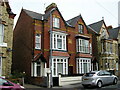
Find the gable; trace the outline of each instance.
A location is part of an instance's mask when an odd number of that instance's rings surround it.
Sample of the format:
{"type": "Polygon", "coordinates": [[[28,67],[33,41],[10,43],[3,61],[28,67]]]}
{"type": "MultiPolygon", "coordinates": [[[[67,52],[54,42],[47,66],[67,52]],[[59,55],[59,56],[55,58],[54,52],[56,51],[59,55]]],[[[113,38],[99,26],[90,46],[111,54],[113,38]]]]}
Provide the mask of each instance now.
{"type": "MultiPolygon", "coordinates": [[[[75,27],[78,28],[78,25],[82,25],[83,26],[83,34],[88,34],[88,29],[86,23],[84,21],[81,15],[80,15],[80,18],[78,20],[75,27]]],[[[78,30],[78,29],[77,29],[78,30]]],[[[78,32],[79,32],[79,31],[78,32]]]]}
{"type": "Polygon", "coordinates": [[[45,13],[44,18],[44,19],[50,21],[47,19],[50,19],[50,15],[52,14],[53,17],[56,17],[60,19],[60,22],[64,23],[65,26],[67,24],[64,19],[62,15],[57,7],[55,7],[55,9],[51,12],[51,11],[53,8],[45,13]]]}
{"type": "Polygon", "coordinates": [[[105,24],[103,23],[99,33],[101,38],[108,39],[109,38],[109,34],[107,29],[106,28],[105,24]]]}
{"type": "Polygon", "coordinates": [[[75,17],[67,21],[66,21],[70,26],[75,28],[77,30],[75,31],[79,33],[79,27],[84,28],[83,29],[83,33],[80,34],[87,34],[88,32],[88,30],[86,29],[88,29],[86,24],[83,19],[81,15],[79,15],[75,17]],[[79,25],[80,25],[81,26],[79,26],[79,25]]]}

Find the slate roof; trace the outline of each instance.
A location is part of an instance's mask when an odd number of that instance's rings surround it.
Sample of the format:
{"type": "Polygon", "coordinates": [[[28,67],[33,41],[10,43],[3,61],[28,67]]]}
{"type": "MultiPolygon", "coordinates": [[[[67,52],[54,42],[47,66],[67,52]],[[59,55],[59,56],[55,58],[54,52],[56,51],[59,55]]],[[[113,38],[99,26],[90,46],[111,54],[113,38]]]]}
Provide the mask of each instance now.
{"type": "Polygon", "coordinates": [[[91,27],[95,32],[97,32],[99,34],[101,28],[104,21],[102,20],[97,22],[96,22],[87,26],[91,27]]]}
{"type": "MultiPolygon", "coordinates": [[[[51,13],[51,11],[46,12],[48,13],[42,14],[28,10],[24,9],[22,10],[25,11],[28,15],[34,19],[43,20],[47,20],[51,13]]],[[[67,26],[68,24],[64,19],[59,11],[57,7],[56,6],[56,11],[57,9],[63,19],[63,20],[67,26]]]]}
{"type": "Polygon", "coordinates": [[[44,15],[39,13],[28,10],[24,9],[22,10],[25,11],[28,15],[34,19],[42,20],[44,15]]]}
{"type": "Polygon", "coordinates": [[[108,29],[109,35],[110,35],[110,39],[117,39],[118,37],[118,35],[120,27],[118,27],[116,28],[108,29]]]}
{"type": "MultiPolygon", "coordinates": [[[[51,11],[46,12],[48,13],[42,14],[28,10],[24,9],[22,10],[25,11],[28,15],[34,19],[43,20],[47,20],[50,15],[51,11]]],[[[79,15],[67,21],[65,21],[60,12],[58,8],[56,6],[56,10],[58,10],[58,11],[63,19],[63,20],[67,26],[74,27],[74,26],[77,22],[79,19],[79,18],[83,18],[81,17],[83,16],[79,15]]]]}
{"type": "Polygon", "coordinates": [[[74,26],[78,20],[81,16],[82,15],[79,15],[67,21],[66,22],[70,25],[74,26]]]}

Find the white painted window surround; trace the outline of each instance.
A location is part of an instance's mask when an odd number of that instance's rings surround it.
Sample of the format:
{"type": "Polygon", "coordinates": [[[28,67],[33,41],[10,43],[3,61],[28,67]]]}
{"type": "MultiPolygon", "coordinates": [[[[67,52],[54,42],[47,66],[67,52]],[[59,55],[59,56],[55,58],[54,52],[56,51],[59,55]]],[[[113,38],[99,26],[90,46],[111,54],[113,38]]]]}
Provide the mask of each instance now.
{"type": "Polygon", "coordinates": [[[77,48],[76,47],[77,51],[77,52],[86,53],[92,53],[90,52],[91,48],[89,41],[90,40],[87,40],[79,38],[76,40],[76,44],[77,48]]]}
{"type": "Polygon", "coordinates": [[[39,77],[44,76],[44,65],[45,63],[40,61],[38,62],[32,62],[31,65],[31,76],[34,77],[39,77]]]}
{"type": "Polygon", "coordinates": [[[41,49],[41,34],[36,34],[35,37],[35,49],[41,49]]]}
{"type": "Polygon", "coordinates": [[[56,17],[53,17],[53,27],[58,28],[60,28],[60,19],[56,17]]]}
{"type": "Polygon", "coordinates": [[[91,71],[91,59],[89,58],[76,58],[76,62],[77,68],[76,66],[77,70],[78,75],[79,74],[83,74],[88,72],[91,71]]]}
{"type": "Polygon", "coordinates": [[[0,24],[0,47],[7,47],[7,43],[4,43],[4,25],[2,24],[0,24]]]}
{"type": "Polygon", "coordinates": [[[57,50],[65,50],[66,52],[66,38],[67,34],[65,33],[53,31],[52,34],[52,49],[57,50]]]}
{"type": "Polygon", "coordinates": [[[67,75],[68,73],[68,57],[56,57],[58,56],[52,58],[52,73],[53,77],[57,77],[59,73],[64,74],[62,75],[67,75]]]}

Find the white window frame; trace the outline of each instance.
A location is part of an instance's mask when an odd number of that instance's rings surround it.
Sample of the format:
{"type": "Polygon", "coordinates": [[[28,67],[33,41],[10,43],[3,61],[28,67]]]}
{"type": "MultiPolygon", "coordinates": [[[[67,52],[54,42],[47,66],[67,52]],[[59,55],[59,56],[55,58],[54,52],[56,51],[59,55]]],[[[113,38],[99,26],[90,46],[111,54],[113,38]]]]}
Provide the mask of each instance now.
{"type": "Polygon", "coordinates": [[[4,37],[4,25],[2,24],[0,24],[0,29],[2,29],[0,35],[1,40],[0,43],[3,43],[4,37]]]}
{"type": "Polygon", "coordinates": [[[79,23],[78,28],[79,33],[83,33],[84,31],[84,27],[81,23],[80,25],[79,23]]]}
{"type": "Polygon", "coordinates": [[[60,19],[56,17],[53,17],[53,27],[58,28],[60,28],[60,19]]]}
{"type": "Polygon", "coordinates": [[[76,45],[77,49],[76,47],[77,51],[77,52],[86,53],[90,53],[90,44],[89,40],[85,40],[85,39],[78,38],[76,41],[76,45]]]}
{"type": "Polygon", "coordinates": [[[35,49],[41,49],[41,34],[35,34],[35,49]]]}
{"type": "Polygon", "coordinates": [[[58,77],[58,74],[61,73],[61,74],[66,75],[68,74],[68,57],[53,57],[52,60],[52,76],[54,77],[58,77]],[[61,72],[58,72],[58,64],[62,64],[63,65],[62,69],[62,73],[61,72]]]}
{"type": "Polygon", "coordinates": [[[44,62],[39,61],[40,63],[40,75],[37,75],[37,65],[38,67],[37,62],[32,62],[31,65],[31,76],[34,77],[39,77],[44,76],[44,62]]]}
{"type": "Polygon", "coordinates": [[[0,34],[1,41],[0,42],[0,46],[3,47],[7,47],[7,43],[4,43],[4,25],[0,23],[0,30],[2,31],[2,34],[0,34]],[[1,30],[1,29],[2,29],[3,30],[1,30]]]}
{"type": "Polygon", "coordinates": [[[76,58],[76,67],[77,65],[76,70],[77,70],[77,74],[82,74],[86,73],[84,69],[84,64],[87,64],[87,72],[91,71],[92,67],[91,69],[91,59],[89,58],[76,58]]]}
{"type": "Polygon", "coordinates": [[[62,50],[66,51],[66,36],[67,34],[59,32],[53,31],[52,34],[52,49],[57,50],[62,50]],[[61,48],[58,47],[58,39],[61,39],[61,48]]]}

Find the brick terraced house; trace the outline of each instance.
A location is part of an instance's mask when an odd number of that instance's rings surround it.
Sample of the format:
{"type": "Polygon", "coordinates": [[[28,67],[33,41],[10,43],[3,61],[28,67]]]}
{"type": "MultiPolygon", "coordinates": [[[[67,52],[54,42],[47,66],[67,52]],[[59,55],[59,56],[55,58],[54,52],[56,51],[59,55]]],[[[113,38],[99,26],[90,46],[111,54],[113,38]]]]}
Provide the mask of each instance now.
{"type": "MultiPolygon", "coordinates": [[[[56,4],[54,3],[53,3],[47,7],[45,13],[46,14],[42,14],[31,11],[24,9],[22,9],[16,25],[14,30],[13,49],[14,49],[13,54],[13,71],[17,70],[20,72],[25,72],[27,76],[26,78],[29,83],[35,84],[39,85],[43,83],[46,76],[47,76],[47,72],[52,71],[52,77],[58,77],[59,72],[63,75],[70,75],[83,74],[92,70],[91,66],[92,52],[92,41],[91,34],[88,34],[88,30],[86,25],[81,15],[79,15],[67,21],[65,21],[63,17],[56,4]]],[[[53,82],[54,84],[54,79],[53,82]]]]}

